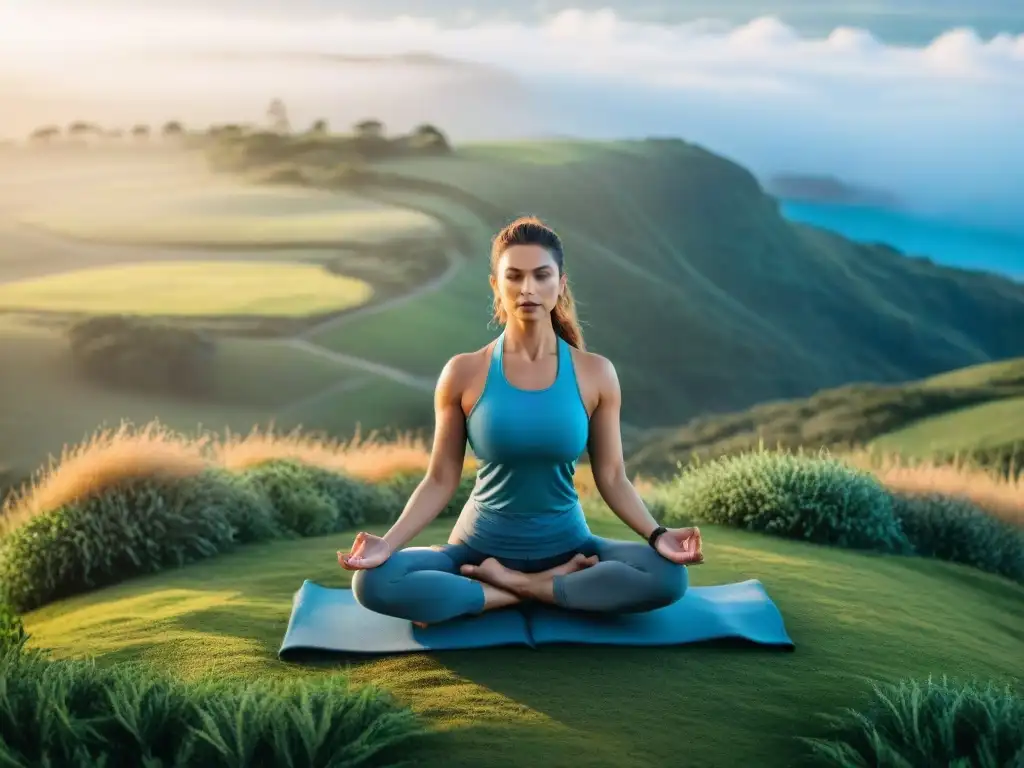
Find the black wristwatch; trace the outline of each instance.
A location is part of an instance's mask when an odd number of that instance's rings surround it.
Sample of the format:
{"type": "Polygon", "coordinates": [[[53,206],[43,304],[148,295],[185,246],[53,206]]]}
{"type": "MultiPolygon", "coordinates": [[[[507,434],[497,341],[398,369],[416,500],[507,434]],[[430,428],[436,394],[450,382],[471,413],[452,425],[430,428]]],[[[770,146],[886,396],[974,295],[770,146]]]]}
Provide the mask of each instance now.
{"type": "Polygon", "coordinates": [[[650,535],[647,540],[649,545],[653,548],[656,548],[656,543],[659,537],[663,534],[667,532],[667,528],[663,526],[658,526],[650,535]]]}

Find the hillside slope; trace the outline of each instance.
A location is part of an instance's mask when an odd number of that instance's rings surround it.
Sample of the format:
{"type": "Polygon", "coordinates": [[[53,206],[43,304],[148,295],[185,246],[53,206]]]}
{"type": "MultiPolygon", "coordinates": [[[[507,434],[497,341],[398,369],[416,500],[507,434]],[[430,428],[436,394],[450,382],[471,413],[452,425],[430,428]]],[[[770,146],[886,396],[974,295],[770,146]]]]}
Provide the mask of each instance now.
{"type": "Polygon", "coordinates": [[[654,477],[673,473],[678,464],[741,451],[763,442],[766,446],[813,450],[870,445],[882,451],[917,458],[948,459],[958,454],[1004,472],[1020,472],[1024,459],[1024,357],[965,368],[899,385],[855,384],[820,391],[808,398],[763,403],[747,410],[723,415],[699,417],[678,428],[654,429],[633,435],[628,449],[631,470],[654,477]]]}
{"type": "MultiPolygon", "coordinates": [[[[1024,327],[1024,285],[991,275],[948,269],[905,257],[888,248],[862,246],[821,231],[789,223],[747,170],[700,148],[673,139],[634,142],[531,142],[467,147],[448,157],[393,160],[377,165],[379,194],[426,209],[448,211],[450,223],[473,214],[475,226],[462,228],[473,251],[462,279],[453,282],[444,299],[406,307],[402,318],[381,315],[348,325],[316,341],[338,350],[382,359],[424,375],[436,374],[448,355],[487,340],[495,331],[486,327],[489,290],[486,284],[488,237],[502,224],[519,214],[538,214],[557,228],[567,247],[566,261],[591,348],[614,359],[625,391],[624,419],[640,427],[679,423],[701,413],[737,410],[765,400],[796,397],[853,381],[900,381],[1024,353],[1024,336],[1011,329],[1024,327]]],[[[361,178],[361,190],[372,189],[369,178],[361,178]]]]}

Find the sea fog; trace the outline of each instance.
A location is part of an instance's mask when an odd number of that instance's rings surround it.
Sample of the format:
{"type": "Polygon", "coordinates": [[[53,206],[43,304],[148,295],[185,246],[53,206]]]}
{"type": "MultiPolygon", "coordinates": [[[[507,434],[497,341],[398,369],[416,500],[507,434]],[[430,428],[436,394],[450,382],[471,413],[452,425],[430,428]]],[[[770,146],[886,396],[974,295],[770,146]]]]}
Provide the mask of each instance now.
{"type": "Polygon", "coordinates": [[[336,128],[373,115],[398,132],[424,120],[436,123],[457,141],[559,135],[602,138],[678,135],[741,162],[764,179],[776,173],[831,175],[850,183],[887,190],[915,213],[1005,232],[1024,232],[1024,35],[1003,34],[982,38],[970,29],[953,28],[922,45],[886,44],[867,30],[840,26],[821,36],[802,34],[772,15],[739,24],[708,19],[672,25],[626,19],[609,10],[563,10],[538,21],[485,21],[459,24],[412,15],[386,19],[265,14],[251,20],[238,12],[123,7],[101,11],[14,2],[0,12],[0,134],[19,139],[37,125],[84,119],[114,126],[179,119],[187,123],[262,120],[270,98],[282,97],[296,126],[326,117],[336,128]],[[411,52],[431,56],[390,60],[411,52]]]}

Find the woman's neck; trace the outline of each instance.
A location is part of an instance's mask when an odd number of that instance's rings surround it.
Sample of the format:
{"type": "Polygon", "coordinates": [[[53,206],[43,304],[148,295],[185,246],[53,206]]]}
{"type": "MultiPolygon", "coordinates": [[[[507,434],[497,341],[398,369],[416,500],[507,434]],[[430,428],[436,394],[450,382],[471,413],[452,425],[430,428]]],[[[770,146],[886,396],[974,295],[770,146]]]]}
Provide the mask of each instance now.
{"type": "Polygon", "coordinates": [[[525,323],[509,317],[504,332],[504,348],[510,352],[522,354],[531,360],[535,360],[557,353],[558,337],[550,320],[525,323]]]}

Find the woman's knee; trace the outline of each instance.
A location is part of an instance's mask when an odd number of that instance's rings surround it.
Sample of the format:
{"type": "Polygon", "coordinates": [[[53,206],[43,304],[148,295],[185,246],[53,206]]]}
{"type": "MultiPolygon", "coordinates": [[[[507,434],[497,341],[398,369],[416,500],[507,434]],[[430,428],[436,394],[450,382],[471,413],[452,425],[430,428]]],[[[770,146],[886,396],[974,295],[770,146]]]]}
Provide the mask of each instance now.
{"type": "Polygon", "coordinates": [[[352,593],[357,602],[364,607],[379,612],[391,603],[391,594],[394,590],[394,574],[389,572],[394,569],[388,567],[390,563],[386,562],[375,568],[358,570],[354,573],[351,584],[352,593]]]}
{"type": "Polygon", "coordinates": [[[653,600],[661,606],[666,606],[676,602],[684,596],[688,588],[688,570],[685,566],[666,560],[662,558],[658,566],[651,575],[654,577],[653,600]]]}

